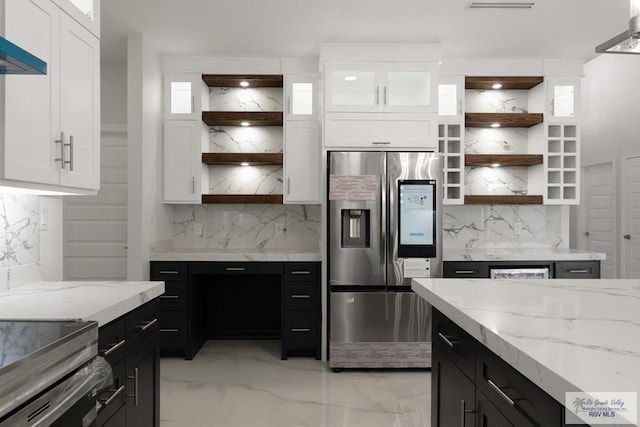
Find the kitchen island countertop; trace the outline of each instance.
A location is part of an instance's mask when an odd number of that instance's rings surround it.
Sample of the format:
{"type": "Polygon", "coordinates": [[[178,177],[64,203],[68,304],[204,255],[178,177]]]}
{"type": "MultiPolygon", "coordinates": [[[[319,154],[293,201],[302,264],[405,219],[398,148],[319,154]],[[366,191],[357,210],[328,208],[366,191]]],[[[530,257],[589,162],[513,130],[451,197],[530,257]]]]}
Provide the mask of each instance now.
{"type": "Polygon", "coordinates": [[[4,319],[27,320],[38,320],[77,319],[95,321],[101,326],[121,316],[164,293],[164,282],[138,281],[43,281],[17,288],[0,294],[0,318],[4,319]]]}
{"type": "Polygon", "coordinates": [[[544,280],[436,279],[413,279],[412,289],[433,306],[559,402],[565,406],[565,392],[640,392],[640,280],[576,280],[566,279],[544,280]]]}

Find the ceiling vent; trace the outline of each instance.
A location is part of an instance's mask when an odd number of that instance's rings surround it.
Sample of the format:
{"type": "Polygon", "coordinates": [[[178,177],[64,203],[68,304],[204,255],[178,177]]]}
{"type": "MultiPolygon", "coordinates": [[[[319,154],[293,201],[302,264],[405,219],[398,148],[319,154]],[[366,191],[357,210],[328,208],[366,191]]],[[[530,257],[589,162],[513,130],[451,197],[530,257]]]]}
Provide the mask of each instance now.
{"type": "Polygon", "coordinates": [[[530,9],[534,6],[535,2],[517,1],[493,1],[476,0],[470,1],[467,5],[467,9],[530,9]]]}

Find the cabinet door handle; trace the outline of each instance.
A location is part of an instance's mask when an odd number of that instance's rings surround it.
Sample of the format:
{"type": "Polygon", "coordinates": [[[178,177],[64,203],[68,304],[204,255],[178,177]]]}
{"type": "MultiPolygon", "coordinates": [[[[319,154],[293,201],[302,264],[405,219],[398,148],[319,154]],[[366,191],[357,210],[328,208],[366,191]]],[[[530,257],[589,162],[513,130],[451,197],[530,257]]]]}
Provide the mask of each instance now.
{"type": "Polygon", "coordinates": [[[158,319],[156,318],[150,321],[144,322],[142,322],[144,323],[138,326],[142,332],[148,329],[152,326],[156,324],[158,321],[158,319]]]}
{"type": "Polygon", "coordinates": [[[287,180],[287,194],[290,194],[290,177],[288,177],[287,180]]]}
{"type": "Polygon", "coordinates": [[[450,338],[444,335],[440,332],[439,331],[438,335],[443,342],[451,348],[453,348],[454,347],[456,342],[455,341],[451,341],[450,338]]]}
{"type": "Polygon", "coordinates": [[[372,144],[375,145],[389,145],[392,143],[389,141],[373,141],[372,144]]]}
{"type": "Polygon", "coordinates": [[[376,105],[379,105],[379,86],[376,86],[376,105]]]}
{"type": "Polygon", "coordinates": [[[196,187],[195,176],[192,176],[192,194],[195,194],[196,190],[196,187]]]}
{"type": "Polygon", "coordinates": [[[591,271],[588,269],[571,269],[567,271],[570,273],[583,274],[589,274],[591,271]]]}
{"type": "Polygon", "coordinates": [[[555,100],[553,97],[550,102],[551,116],[555,116],[555,100]]]}
{"type": "Polygon", "coordinates": [[[458,115],[462,115],[462,100],[460,97],[458,100],[458,115]]]}
{"type": "Polygon", "coordinates": [[[455,270],[455,274],[473,274],[476,272],[473,270],[455,270]]]}
{"type": "Polygon", "coordinates": [[[299,299],[308,299],[312,297],[310,295],[302,294],[295,294],[290,296],[292,297],[290,298],[299,299]]]}
{"type": "Polygon", "coordinates": [[[622,237],[627,240],[631,240],[631,236],[630,234],[626,234],[622,237]]]}
{"type": "Polygon", "coordinates": [[[191,99],[192,97],[191,113],[195,113],[195,97],[193,94],[192,96],[191,99]]]}
{"type": "Polygon", "coordinates": [[[74,149],[74,140],[73,135],[69,135],[69,143],[67,144],[66,145],[63,141],[63,156],[62,165],[63,170],[65,168],[65,164],[69,164],[69,170],[72,171],[74,170],[73,163],[74,165],[74,153],[73,155],[74,149]],[[64,149],[65,145],[69,147],[69,160],[65,160],[64,155],[64,149]]]}
{"type": "Polygon", "coordinates": [[[179,299],[179,296],[177,295],[161,295],[160,298],[163,299],[179,299]]]}
{"type": "Polygon", "coordinates": [[[247,270],[243,267],[228,267],[227,266],[226,271],[244,271],[247,270]]]}
{"type": "Polygon", "coordinates": [[[179,274],[179,271],[171,270],[163,270],[159,271],[159,274],[166,274],[175,275],[179,274]]]}
{"type": "Polygon", "coordinates": [[[116,390],[114,391],[113,392],[109,398],[105,399],[103,403],[102,402],[104,408],[105,407],[112,403],[115,398],[123,392],[124,392],[125,386],[123,385],[116,390]]]}
{"type": "Polygon", "coordinates": [[[514,407],[515,403],[498,385],[496,385],[491,379],[487,379],[487,381],[491,388],[492,388],[510,405],[514,407]]]}
{"type": "Polygon", "coordinates": [[[134,371],[134,376],[132,377],[130,376],[126,378],[134,380],[134,393],[133,395],[129,395],[126,397],[134,398],[134,405],[138,407],[139,397],[139,368],[135,366],[134,371]]]}
{"type": "Polygon", "coordinates": [[[100,351],[100,356],[105,357],[109,355],[118,349],[125,345],[126,341],[125,340],[121,340],[121,341],[112,345],[111,346],[111,347],[106,350],[102,351],[100,351]]]}
{"type": "Polygon", "coordinates": [[[292,271],[291,274],[294,275],[308,275],[312,273],[309,271],[304,271],[300,270],[302,271],[292,271]]]}
{"type": "Polygon", "coordinates": [[[474,410],[466,410],[466,404],[465,400],[461,400],[461,410],[460,414],[461,420],[461,427],[465,427],[466,423],[466,418],[465,420],[466,414],[477,412],[474,410]]]}
{"type": "Polygon", "coordinates": [[[168,328],[164,329],[160,329],[160,332],[170,332],[175,333],[180,331],[179,329],[171,328],[168,328]]]}
{"type": "Polygon", "coordinates": [[[61,168],[64,169],[65,167],[64,143],[64,132],[60,132],[60,139],[58,139],[54,140],[55,144],[60,144],[60,157],[54,159],[54,161],[59,162],[61,162],[61,168]]]}
{"type": "Polygon", "coordinates": [[[312,330],[309,328],[292,328],[291,331],[294,332],[309,332],[312,330]]]}
{"type": "Polygon", "coordinates": [[[291,96],[288,96],[287,101],[287,106],[288,114],[291,114],[292,110],[292,103],[291,96]]]}
{"type": "Polygon", "coordinates": [[[385,86],[383,90],[384,94],[384,104],[387,105],[388,101],[388,97],[387,92],[388,94],[387,86],[385,86]]]}

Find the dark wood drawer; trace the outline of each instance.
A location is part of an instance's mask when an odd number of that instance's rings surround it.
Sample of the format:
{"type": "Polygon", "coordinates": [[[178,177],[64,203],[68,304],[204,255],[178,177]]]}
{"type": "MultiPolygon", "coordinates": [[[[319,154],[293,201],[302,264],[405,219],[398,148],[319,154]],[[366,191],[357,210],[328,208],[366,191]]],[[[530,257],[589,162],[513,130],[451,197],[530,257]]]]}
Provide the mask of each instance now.
{"type": "Polygon", "coordinates": [[[485,262],[477,261],[448,261],[443,263],[443,278],[488,278],[489,274],[487,265],[485,262]]]}
{"type": "Polygon", "coordinates": [[[111,366],[113,374],[113,385],[100,392],[97,398],[99,403],[98,420],[98,426],[104,425],[124,404],[126,395],[125,385],[126,365],[124,359],[111,366]]]}
{"type": "Polygon", "coordinates": [[[151,261],[150,279],[154,281],[186,281],[188,274],[188,262],[151,261]]]}
{"type": "Polygon", "coordinates": [[[98,427],[126,427],[126,412],[125,407],[121,407],[106,423],[102,424],[98,423],[98,427]]]}
{"type": "Polygon", "coordinates": [[[555,262],[555,278],[580,278],[599,279],[601,275],[600,268],[600,261],[563,261],[559,262],[555,262]]]}
{"type": "Polygon", "coordinates": [[[187,282],[165,282],[165,293],[159,297],[160,299],[160,306],[161,310],[184,310],[187,306],[187,282]]]}
{"type": "Polygon", "coordinates": [[[503,414],[517,426],[524,426],[535,425],[549,427],[561,427],[563,416],[562,405],[525,377],[498,356],[483,346],[478,346],[477,356],[476,379],[476,386],[495,406],[503,414]]]}
{"type": "Polygon", "coordinates": [[[282,334],[288,350],[315,350],[317,348],[319,337],[319,324],[318,313],[315,311],[285,311],[283,314],[284,317],[282,334]]]}
{"type": "Polygon", "coordinates": [[[294,281],[298,282],[305,281],[318,281],[320,273],[320,263],[285,263],[284,268],[284,281],[294,281]]]}
{"type": "Polygon", "coordinates": [[[318,284],[315,282],[285,282],[284,287],[284,310],[317,310],[318,308],[319,299],[318,284]]]}
{"type": "Polygon", "coordinates": [[[447,357],[465,373],[470,380],[475,380],[476,340],[470,335],[434,308],[433,313],[434,328],[433,345],[439,354],[443,354],[447,357]]]}
{"type": "Polygon", "coordinates": [[[127,333],[126,337],[128,346],[134,347],[138,346],[137,340],[145,340],[158,332],[160,324],[159,323],[159,319],[160,309],[159,298],[158,298],[145,304],[132,312],[127,316],[126,323],[127,333]]]}
{"type": "Polygon", "coordinates": [[[190,265],[190,275],[238,275],[253,274],[257,275],[264,274],[273,274],[282,275],[282,263],[272,262],[192,262],[190,265]]]}
{"type": "Polygon", "coordinates": [[[187,335],[186,330],[187,318],[186,320],[187,313],[184,311],[171,311],[169,312],[162,312],[160,320],[160,343],[162,351],[163,350],[185,349],[187,335]]]}
{"type": "Polygon", "coordinates": [[[110,365],[112,365],[124,357],[126,353],[126,323],[124,318],[120,318],[107,324],[99,329],[98,350],[98,355],[104,357],[110,365]]]}

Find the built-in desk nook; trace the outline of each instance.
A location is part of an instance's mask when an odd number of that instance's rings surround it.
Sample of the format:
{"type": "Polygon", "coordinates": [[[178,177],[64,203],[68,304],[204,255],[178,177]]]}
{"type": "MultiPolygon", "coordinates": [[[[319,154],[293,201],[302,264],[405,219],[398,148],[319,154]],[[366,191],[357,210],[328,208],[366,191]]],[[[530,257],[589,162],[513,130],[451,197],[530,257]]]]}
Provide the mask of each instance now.
{"type": "Polygon", "coordinates": [[[320,360],[321,319],[320,300],[320,262],[302,262],[258,261],[254,262],[178,261],[151,261],[151,280],[165,280],[166,292],[161,298],[161,347],[163,356],[182,356],[192,360],[207,339],[282,339],[281,356],[284,360],[291,355],[313,356],[320,360]]]}

